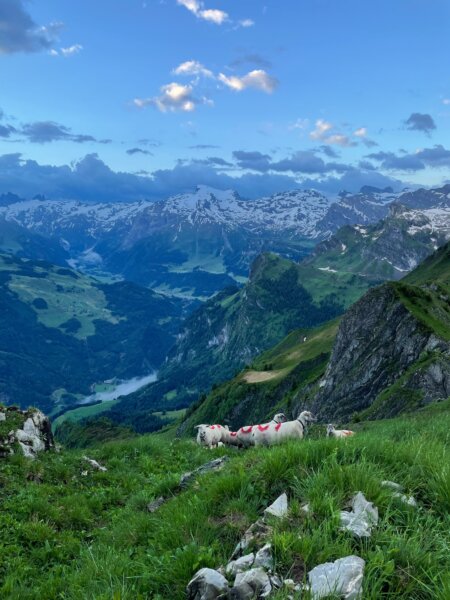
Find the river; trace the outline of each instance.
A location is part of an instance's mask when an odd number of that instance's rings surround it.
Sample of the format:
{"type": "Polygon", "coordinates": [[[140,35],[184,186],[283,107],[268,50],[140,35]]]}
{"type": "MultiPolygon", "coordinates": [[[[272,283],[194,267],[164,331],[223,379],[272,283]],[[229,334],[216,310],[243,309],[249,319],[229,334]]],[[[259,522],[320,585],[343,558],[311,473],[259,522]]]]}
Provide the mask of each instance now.
{"type": "Polygon", "coordinates": [[[100,402],[105,402],[114,400],[122,396],[128,395],[151,383],[155,382],[157,379],[157,372],[152,373],[152,374],[141,377],[135,377],[128,380],[121,381],[111,390],[101,392],[97,392],[86,397],[79,401],[78,406],[83,405],[100,402]]]}

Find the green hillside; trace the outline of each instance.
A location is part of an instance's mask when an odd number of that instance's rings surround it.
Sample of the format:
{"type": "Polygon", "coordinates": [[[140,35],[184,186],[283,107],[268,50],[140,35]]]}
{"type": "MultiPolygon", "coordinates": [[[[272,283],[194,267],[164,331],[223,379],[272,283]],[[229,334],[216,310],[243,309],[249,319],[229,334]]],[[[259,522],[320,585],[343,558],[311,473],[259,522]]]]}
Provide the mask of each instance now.
{"type": "MultiPolygon", "coordinates": [[[[299,328],[308,328],[325,322],[341,314],[359,293],[363,293],[362,288],[343,285],[341,280],[325,274],[317,278],[318,288],[322,286],[326,277],[330,278],[327,296],[319,291],[320,300],[316,299],[305,287],[312,284],[304,278],[302,266],[272,254],[263,254],[253,264],[249,281],[242,289],[233,288],[225,290],[206,303],[186,319],[166,364],[161,368],[158,381],[116,405],[110,414],[120,422],[124,417],[126,422],[138,428],[142,413],[152,410],[179,408],[189,405],[212,386],[232,377],[255,357],[281,340],[292,331],[299,328]]],[[[352,276],[357,282],[361,281],[358,277],[352,276]]]]}
{"type": "Polygon", "coordinates": [[[296,330],[290,334],[278,345],[254,359],[252,364],[230,381],[215,387],[207,397],[194,404],[189,408],[185,419],[180,429],[189,436],[192,432],[194,426],[199,423],[223,422],[230,425],[231,429],[237,428],[244,423],[264,422],[271,419],[274,413],[281,410],[291,413],[298,388],[314,381],[324,372],[338,328],[339,321],[335,320],[312,330],[306,329],[296,330]]]}
{"type": "MultiPolygon", "coordinates": [[[[230,458],[223,471],[202,476],[198,484],[179,491],[178,484],[181,474],[225,453],[224,449],[209,452],[188,441],[173,440],[166,434],[112,442],[87,450],[41,455],[32,464],[17,455],[1,461],[0,480],[0,597],[10,600],[106,599],[183,600],[187,582],[200,567],[216,568],[227,563],[234,548],[246,529],[281,492],[288,492],[290,515],[276,524],[268,539],[273,545],[276,573],[303,582],[307,571],[319,564],[355,553],[366,561],[363,587],[365,600],[393,599],[448,600],[450,593],[449,514],[450,510],[449,447],[450,406],[447,401],[410,417],[357,425],[357,435],[343,443],[325,438],[321,426],[313,426],[310,439],[267,449],[254,448],[246,452],[226,451],[230,458]],[[380,520],[370,539],[360,541],[339,530],[339,513],[359,489],[379,508],[380,520]],[[396,481],[418,501],[418,509],[405,505],[380,483],[384,480],[396,481]],[[170,498],[158,511],[149,514],[146,504],[161,496],[170,498]],[[94,471],[82,457],[86,454],[108,468],[107,472],[94,471]],[[307,515],[300,508],[305,502],[311,506],[307,515]]],[[[270,596],[277,600],[287,600],[285,591],[270,596]]]]}
{"type": "Polygon", "coordinates": [[[3,401],[25,405],[31,403],[49,412],[55,412],[73,404],[80,396],[89,394],[91,384],[115,377],[125,379],[135,376],[148,374],[160,365],[173,342],[182,315],[182,305],[131,283],[123,282],[106,285],[70,269],[56,266],[43,261],[33,261],[0,254],[0,397],[3,401]]]}

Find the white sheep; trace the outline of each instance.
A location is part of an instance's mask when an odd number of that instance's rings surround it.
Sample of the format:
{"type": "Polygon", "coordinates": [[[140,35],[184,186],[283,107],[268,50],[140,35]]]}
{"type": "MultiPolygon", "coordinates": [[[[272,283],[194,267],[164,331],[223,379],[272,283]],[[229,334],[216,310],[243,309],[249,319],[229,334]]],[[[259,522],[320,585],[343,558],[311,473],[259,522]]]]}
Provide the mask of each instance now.
{"type": "Polygon", "coordinates": [[[252,433],[253,439],[253,444],[256,446],[277,444],[288,439],[295,439],[293,438],[303,439],[308,423],[317,421],[310,411],[303,411],[295,420],[277,424],[271,423],[266,426],[259,426],[255,427],[252,433]]]}
{"type": "Polygon", "coordinates": [[[245,448],[251,446],[255,444],[254,440],[253,433],[257,428],[265,428],[271,425],[276,425],[288,421],[284,413],[277,413],[273,418],[271,422],[265,424],[245,426],[241,427],[237,432],[230,432],[230,436],[237,440],[237,444],[232,445],[238,445],[245,448]]]}
{"type": "Polygon", "coordinates": [[[327,427],[327,431],[326,433],[327,437],[331,436],[337,438],[346,438],[355,435],[355,432],[350,430],[337,430],[333,424],[328,424],[327,427]]]}
{"type": "Polygon", "coordinates": [[[194,427],[198,430],[197,435],[197,443],[210,449],[218,447],[219,443],[223,443],[226,438],[225,432],[228,431],[228,427],[224,427],[218,424],[214,425],[201,424],[194,427]]]}

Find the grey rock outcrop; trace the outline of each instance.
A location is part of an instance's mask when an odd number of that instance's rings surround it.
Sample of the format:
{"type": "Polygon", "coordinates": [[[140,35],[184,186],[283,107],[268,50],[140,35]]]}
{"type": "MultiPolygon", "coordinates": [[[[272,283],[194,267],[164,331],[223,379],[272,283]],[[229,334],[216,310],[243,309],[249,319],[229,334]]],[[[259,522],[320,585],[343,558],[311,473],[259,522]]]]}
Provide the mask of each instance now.
{"type": "Polygon", "coordinates": [[[260,568],[254,568],[247,571],[238,573],[235,578],[234,585],[231,591],[232,598],[245,600],[255,598],[259,599],[268,598],[272,590],[272,585],[268,575],[263,568],[259,567],[260,568]]]}
{"type": "MultiPolygon", "coordinates": [[[[369,408],[381,392],[396,382],[421,356],[423,352],[433,352],[442,357],[438,366],[429,367],[422,378],[427,380],[424,402],[443,399],[450,383],[450,344],[433,333],[418,320],[400,299],[397,284],[385,284],[370,291],[350,308],[341,322],[328,366],[317,390],[308,398],[311,408],[319,417],[326,418],[346,419],[355,412],[369,408]]],[[[403,409],[400,402],[381,407],[375,416],[392,416],[403,409]]],[[[305,397],[299,397],[299,404],[305,403],[305,397]]]]}
{"type": "Polygon", "coordinates": [[[288,503],[287,494],[283,493],[267,508],[265,509],[264,514],[265,517],[269,516],[273,516],[278,518],[282,518],[287,515],[288,511],[288,503]]]}
{"type": "Polygon", "coordinates": [[[18,447],[25,457],[33,459],[40,452],[47,451],[54,448],[55,446],[49,418],[40,411],[36,409],[25,411],[20,410],[15,407],[9,407],[0,411],[0,421],[4,426],[11,422],[11,429],[6,436],[0,439],[0,456],[6,456],[14,453],[14,449],[18,447]]]}
{"type": "Polygon", "coordinates": [[[222,457],[208,462],[191,472],[188,472],[182,475],[180,479],[180,484],[179,484],[181,488],[187,487],[197,475],[202,475],[206,473],[219,470],[223,468],[226,463],[230,458],[226,455],[222,457]]]}

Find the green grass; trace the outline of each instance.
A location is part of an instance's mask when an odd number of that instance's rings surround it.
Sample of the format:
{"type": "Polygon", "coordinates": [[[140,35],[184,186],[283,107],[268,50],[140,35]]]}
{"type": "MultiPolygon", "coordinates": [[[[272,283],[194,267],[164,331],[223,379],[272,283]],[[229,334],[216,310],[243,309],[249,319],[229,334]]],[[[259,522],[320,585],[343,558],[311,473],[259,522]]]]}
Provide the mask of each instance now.
{"type": "MultiPolygon", "coordinates": [[[[282,576],[304,572],[323,562],[354,553],[365,559],[364,599],[449,600],[450,557],[450,401],[411,416],[389,421],[361,423],[354,438],[342,442],[323,438],[323,428],[315,426],[310,439],[270,449],[254,449],[243,453],[228,450],[231,460],[222,472],[203,476],[200,484],[175,495],[180,474],[226,452],[201,450],[191,440],[171,441],[167,433],[107,444],[88,451],[69,451],[43,456],[32,464],[17,456],[2,463],[0,485],[0,597],[10,600],[59,599],[182,600],[187,582],[199,568],[224,565],[243,532],[283,490],[289,494],[291,511],[288,517],[276,525],[272,536],[277,572],[282,576]],[[338,529],[338,515],[358,489],[380,509],[380,523],[369,540],[359,541],[338,529]],[[395,480],[419,501],[419,509],[411,509],[392,497],[381,485],[383,479],[395,480]],[[106,473],[92,472],[81,457],[85,453],[109,467],[106,473]],[[146,504],[161,495],[172,498],[154,514],[146,512],[146,504]],[[307,501],[313,512],[304,516],[299,507],[307,501]]],[[[287,598],[280,593],[274,598],[287,598]]]]}
{"type": "Polygon", "coordinates": [[[77,421],[90,417],[98,416],[102,413],[107,411],[114,407],[119,401],[118,399],[115,400],[107,401],[92,405],[83,406],[66,412],[54,420],[53,425],[54,430],[66,420],[77,421]]]}

